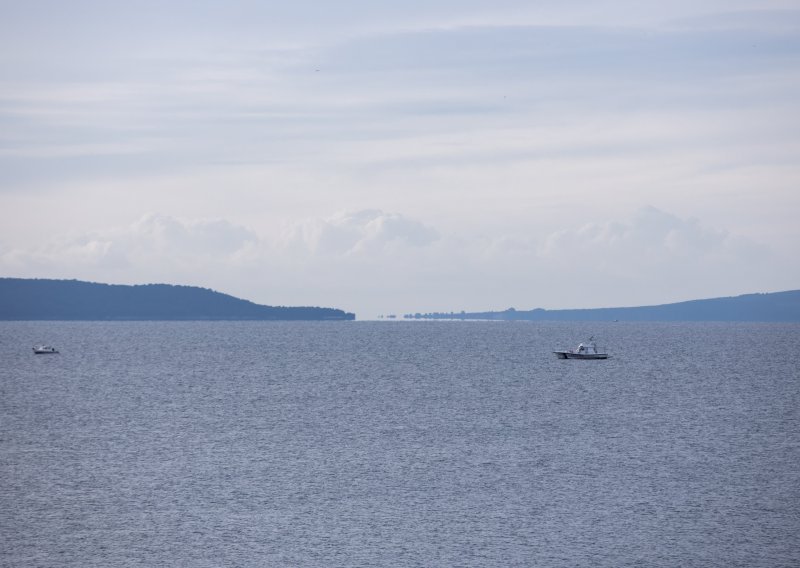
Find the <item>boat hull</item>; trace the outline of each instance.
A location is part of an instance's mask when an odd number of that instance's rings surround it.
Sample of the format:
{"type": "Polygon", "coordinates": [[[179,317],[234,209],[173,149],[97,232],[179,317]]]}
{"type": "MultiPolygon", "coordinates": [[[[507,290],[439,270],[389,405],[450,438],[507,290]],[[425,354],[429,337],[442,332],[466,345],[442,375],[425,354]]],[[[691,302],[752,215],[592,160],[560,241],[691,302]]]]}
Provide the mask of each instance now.
{"type": "Polygon", "coordinates": [[[601,360],[608,359],[608,354],[603,353],[587,354],[575,353],[571,352],[559,351],[554,352],[559,359],[574,359],[597,360],[601,360]]]}

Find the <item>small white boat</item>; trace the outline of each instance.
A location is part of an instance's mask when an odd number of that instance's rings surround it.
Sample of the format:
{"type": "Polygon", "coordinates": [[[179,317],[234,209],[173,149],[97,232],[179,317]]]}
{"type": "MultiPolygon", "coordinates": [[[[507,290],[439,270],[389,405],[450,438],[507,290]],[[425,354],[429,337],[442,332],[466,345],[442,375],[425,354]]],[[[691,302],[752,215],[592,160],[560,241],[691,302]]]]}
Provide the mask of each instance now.
{"type": "Polygon", "coordinates": [[[599,351],[592,337],[585,343],[580,343],[574,350],[560,351],[554,351],[553,353],[560,359],[606,359],[609,357],[608,353],[599,351]]]}
{"type": "Polygon", "coordinates": [[[34,354],[57,354],[60,352],[53,347],[50,346],[40,345],[33,348],[34,354]]]}

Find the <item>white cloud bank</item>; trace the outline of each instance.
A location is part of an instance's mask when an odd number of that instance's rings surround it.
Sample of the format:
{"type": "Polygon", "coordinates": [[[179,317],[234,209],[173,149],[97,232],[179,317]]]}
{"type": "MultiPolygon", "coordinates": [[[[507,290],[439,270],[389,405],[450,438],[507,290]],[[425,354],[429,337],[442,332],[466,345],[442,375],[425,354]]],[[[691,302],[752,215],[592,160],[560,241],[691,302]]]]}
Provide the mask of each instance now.
{"type": "Polygon", "coordinates": [[[45,245],[0,251],[0,270],[3,274],[32,277],[77,278],[120,283],[165,282],[206,286],[263,303],[289,305],[324,305],[353,310],[367,319],[381,313],[413,311],[550,307],[593,307],[654,303],[716,295],[718,290],[733,294],[765,290],[766,282],[774,282],[774,273],[787,274],[787,289],[800,273],[788,274],[779,255],[766,247],[727,232],[707,227],[696,219],[683,219],[650,206],[639,210],[631,219],[596,223],[542,235],[520,234],[489,238],[443,233],[423,222],[401,214],[372,210],[345,212],[325,218],[305,219],[287,227],[279,238],[260,237],[254,230],[219,219],[185,219],[150,214],[126,227],[93,234],[66,236],[45,245]]]}

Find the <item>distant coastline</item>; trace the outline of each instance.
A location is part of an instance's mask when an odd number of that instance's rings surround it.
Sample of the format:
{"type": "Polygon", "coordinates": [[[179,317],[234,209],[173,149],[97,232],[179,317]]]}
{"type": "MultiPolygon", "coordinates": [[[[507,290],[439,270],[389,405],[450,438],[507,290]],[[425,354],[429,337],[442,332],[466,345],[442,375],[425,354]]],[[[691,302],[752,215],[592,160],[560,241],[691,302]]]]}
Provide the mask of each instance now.
{"type": "Polygon", "coordinates": [[[355,314],[340,309],[321,307],[293,307],[261,305],[208,289],[191,286],[179,286],[164,284],[129,285],[105,284],[73,280],[0,278],[0,320],[119,320],[124,321],[147,320],[236,320],[279,321],[347,321],[355,319],[355,314]]]}
{"type": "Polygon", "coordinates": [[[800,322],[800,289],[781,292],[751,294],[729,297],[696,300],[652,306],[585,309],[546,310],[541,308],[529,310],[517,310],[512,308],[502,311],[470,312],[441,312],[404,314],[403,319],[452,320],[552,321],[714,321],[767,322],[800,322]]]}

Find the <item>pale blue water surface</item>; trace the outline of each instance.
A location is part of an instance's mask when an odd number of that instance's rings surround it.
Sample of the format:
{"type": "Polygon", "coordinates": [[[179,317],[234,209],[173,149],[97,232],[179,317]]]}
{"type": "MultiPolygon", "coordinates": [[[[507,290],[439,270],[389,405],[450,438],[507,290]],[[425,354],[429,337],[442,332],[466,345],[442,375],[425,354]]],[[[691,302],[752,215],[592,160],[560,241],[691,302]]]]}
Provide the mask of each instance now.
{"type": "Polygon", "coordinates": [[[800,560],[800,325],[726,324],[434,322],[266,323],[261,322],[0,322],[0,566],[114,567],[319,566],[697,566],[796,567],[800,560]],[[606,362],[557,360],[551,350],[571,347],[593,333],[614,357],[606,362]],[[56,345],[62,354],[33,356],[32,344],[56,345]]]}

